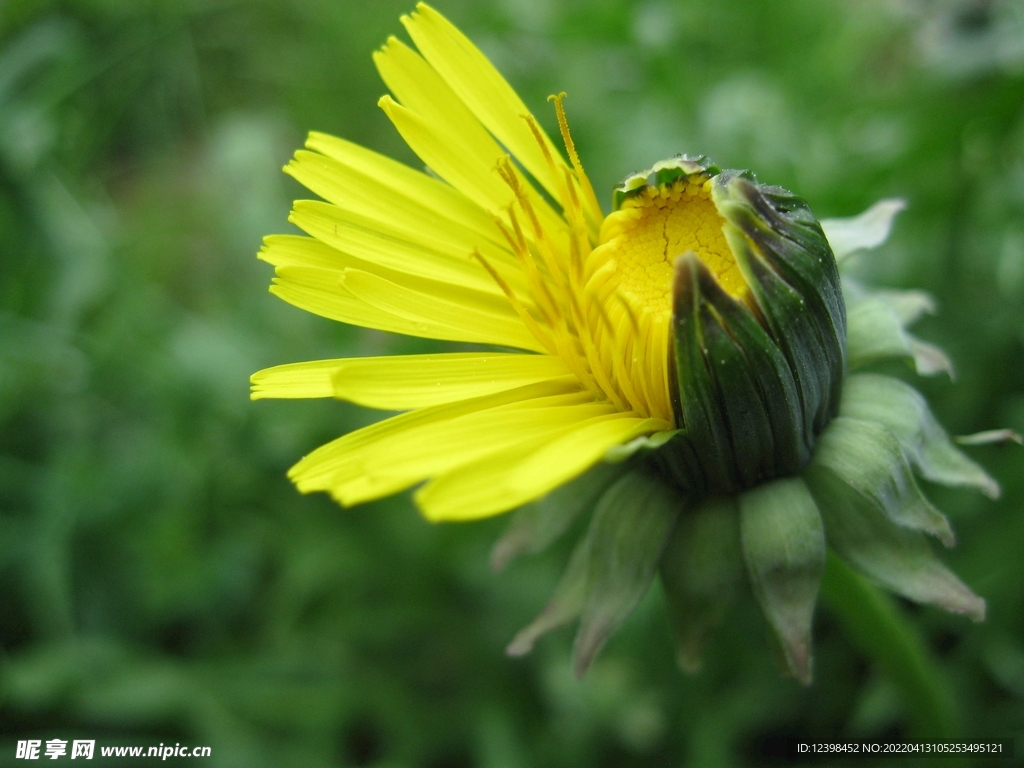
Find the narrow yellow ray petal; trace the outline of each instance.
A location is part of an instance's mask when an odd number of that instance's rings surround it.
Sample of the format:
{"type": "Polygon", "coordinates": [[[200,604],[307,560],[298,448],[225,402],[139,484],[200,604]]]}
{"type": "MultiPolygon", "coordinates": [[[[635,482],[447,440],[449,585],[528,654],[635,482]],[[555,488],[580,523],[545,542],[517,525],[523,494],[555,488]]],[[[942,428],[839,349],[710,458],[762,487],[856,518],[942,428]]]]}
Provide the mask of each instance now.
{"type": "Polygon", "coordinates": [[[432,521],[461,521],[482,518],[509,510],[537,498],[575,477],[600,460],[608,449],[643,435],[673,428],[669,423],[659,419],[643,419],[630,413],[595,418],[568,428],[554,439],[543,438],[508,448],[456,469],[429,482],[414,495],[425,517],[432,521]]]}
{"type": "Polygon", "coordinates": [[[463,258],[475,248],[483,249],[493,258],[515,261],[507,249],[496,226],[492,226],[492,234],[485,236],[476,230],[438,214],[430,205],[397,193],[365,175],[326,155],[299,149],[284,170],[309,189],[330,202],[357,216],[356,220],[368,226],[371,221],[384,232],[389,232],[413,242],[420,242],[440,252],[463,258]]]}
{"type": "MultiPolygon", "coordinates": [[[[343,280],[344,269],[355,269],[371,273],[394,283],[410,289],[442,296],[461,295],[462,290],[448,283],[440,282],[386,267],[342,252],[313,237],[286,235],[267,236],[258,257],[277,267],[308,267],[335,272],[339,282],[343,280]]],[[[504,303],[500,297],[507,298],[502,290],[483,290],[482,294],[489,295],[492,303],[496,300],[503,309],[504,303]]],[[[524,280],[517,265],[513,280],[517,284],[524,280]]],[[[528,298],[525,305],[532,308],[533,304],[528,298]]]]}
{"type": "Polygon", "coordinates": [[[290,469],[288,475],[303,493],[327,489],[332,476],[349,465],[351,453],[374,442],[437,422],[447,421],[470,413],[535,399],[580,392],[580,385],[571,375],[492,394],[447,404],[423,408],[393,417],[345,435],[313,451],[290,469]]]}
{"type": "MultiPolygon", "coordinates": [[[[512,191],[495,169],[507,155],[503,150],[485,165],[463,151],[459,142],[453,140],[445,124],[432,121],[400,104],[386,94],[378,103],[407,143],[429,168],[492,215],[504,219],[508,208],[515,198],[512,191]]],[[[516,171],[517,176],[545,228],[553,232],[565,228],[565,223],[536,190],[516,171]]]]}
{"type": "Polygon", "coordinates": [[[329,319],[350,324],[413,336],[451,340],[444,335],[451,330],[425,322],[419,323],[382,311],[355,297],[342,283],[342,273],[337,271],[305,267],[282,267],[277,270],[277,275],[272,282],[270,293],[299,308],[329,319]]]}
{"type": "Polygon", "coordinates": [[[403,201],[407,200],[426,207],[441,217],[501,245],[503,241],[490,215],[453,187],[427,174],[343,139],[317,132],[311,132],[305,144],[308,148],[332,158],[362,177],[369,178],[392,195],[403,201]]]}
{"type": "Polygon", "coordinates": [[[331,375],[346,361],[342,359],[329,359],[288,364],[271,367],[254,373],[250,378],[252,400],[268,398],[322,398],[334,396],[334,386],[331,375]]]}
{"type": "MultiPolygon", "coordinates": [[[[362,259],[337,249],[313,237],[289,235],[275,235],[266,237],[258,257],[277,267],[307,267],[335,273],[337,282],[342,282],[345,269],[355,269],[369,272],[392,282],[417,290],[430,290],[440,295],[458,289],[445,282],[434,281],[362,259]]],[[[503,294],[499,291],[483,291],[496,297],[503,294]]]]}
{"type": "MultiPolygon", "coordinates": [[[[295,306],[326,318],[355,325],[424,338],[487,344],[496,343],[512,346],[516,345],[493,341],[494,334],[489,334],[479,329],[463,327],[450,321],[458,318],[459,305],[429,296],[421,296],[414,291],[368,273],[359,273],[393,288],[395,296],[413,297],[416,305],[424,314],[416,314],[393,298],[370,303],[350,290],[344,283],[344,272],[303,267],[280,267],[269,291],[295,306]]],[[[536,351],[537,343],[521,323],[518,316],[511,314],[523,329],[510,335],[524,344],[521,348],[536,351]]],[[[489,327],[490,317],[484,314],[480,319],[489,327]]],[[[368,280],[357,278],[356,282],[362,287],[368,280]]],[[[511,330],[505,325],[498,330],[511,330]]]]}
{"type": "Polygon", "coordinates": [[[438,474],[454,471],[461,466],[519,444],[553,436],[574,425],[615,413],[615,407],[609,403],[586,402],[590,394],[582,392],[486,410],[398,435],[354,453],[352,464],[331,478],[331,494],[346,506],[392,494],[438,474]]]}
{"type": "Polygon", "coordinates": [[[461,336],[461,340],[541,352],[546,351],[529,331],[503,295],[499,297],[468,289],[457,289],[453,286],[444,286],[442,290],[424,280],[419,281],[420,285],[409,287],[411,280],[401,285],[364,271],[351,269],[344,272],[344,285],[358,298],[382,311],[417,322],[425,322],[444,327],[461,336]]]}
{"type": "MultiPolygon", "coordinates": [[[[523,116],[529,114],[529,110],[505,79],[477,47],[441,14],[421,2],[414,13],[401,19],[414,42],[424,57],[479,120],[522,164],[554,198],[558,196],[557,179],[553,178],[541,149],[523,116]]],[[[549,151],[559,164],[565,164],[550,138],[541,133],[549,151]]]]}
{"type": "Polygon", "coordinates": [[[653,328],[651,348],[657,352],[656,357],[652,360],[651,373],[656,399],[652,409],[652,415],[668,420],[673,420],[674,416],[670,396],[670,379],[668,365],[669,361],[665,351],[671,348],[672,341],[670,327],[670,317],[665,317],[657,321],[653,328]]]}
{"type": "Polygon", "coordinates": [[[386,95],[378,103],[395,126],[405,141],[430,169],[485,210],[492,213],[499,213],[512,202],[512,194],[494,170],[481,175],[479,164],[462,152],[459,146],[433,124],[418,114],[404,107],[386,95]]]}
{"type": "MultiPolygon", "coordinates": [[[[320,308],[309,310],[334,319],[344,320],[356,309],[351,306],[355,297],[367,304],[367,296],[356,297],[350,288],[344,287],[345,269],[354,270],[357,287],[364,284],[358,274],[367,273],[379,278],[367,291],[377,286],[384,291],[396,287],[428,296],[429,301],[447,308],[454,304],[466,309],[467,313],[461,320],[456,316],[456,324],[441,321],[445,314],[426,317],[428,329],[418,325],[395,331],[433,338],[451,338],[451,334],[432,335],[441,328],[457,328],[469,325],[481,314],[496,319],[502,328],[512,327],[516,339],[525,338],[519,327],[523,320],[511,306],[504,292],[493,287],[493,281],[486,285],[487,290],[477,290],[401,272],[368,262],[337,250],[313,238],[283,235],[267,237],[259,257],[279,267],[274,294],[297,287],[307,289],[302,296],[315,289],[323,293],[338,290],[337,301],[332,301],[330,296],[323,296],[320,308]]],[[[421,314],[395,304],[393,300],[385,299],[388,306],[384,313],[418,324],[424,319],[421,314]]],[[[490,343],[481,333],[485,326],[470,328],[474,340],[490,343]]],[[[541,352],[535,339],[527,349],[541,352]]],[[[458,334],[458,340],[467,340],[464,334],[458,334]]],[[[380,307],[371,300],[368,305],[380,307]]],[[[533,308],[532,301],[525,306],[533,308]]],[[[366,325],[365,319],[357,324],[366,325]]]]}
{"type": "MultiPolygon", "coordinates": [[[[428,242],[426,238],[415,240],[380,222],[374,222],[337,206],[313,200],[300,200],[295,202],[289,220],[305,232],[335,248],[372,264],[378,264],[390,269],[457,285],[470,287],[497,295],[501,293],[491,278],[472,257],[472,250],[445,253],[436,249],[437,241],[428,242]]],[[[499,263],[502,275],[514,285],[525,286],[525,280],[521,275],[521,268],[504,252],[499,263]]]]}
{"type": "Polygon", "coordinates": [[[297,235],[271,235],[264,238],[262,248],[256,257],[276,267],[309,267],[342,271],[345,267],[368,266],[361,260],[356,260],[332,247],[314,238],[297,235]]]}
{"type": "MultiPolygon", "coordinates": [[[[334,362],[332,391],[327,394],[368,407],[390,410],[404,410],[442,404],[516,388],[537,382],[568,375],[569,371],[560,358],[550,355],[535,355],[496,353],[451,353],[445,354],[346,359],[322,362],[334,362]]],[[[261,380],[264,392],[269,385],[261,380]]],[[[278,369],[270,369],[257,376],[278,369]]]]}
{"type": "Polygon", "coordinates": [[[505,153],[478,120],[438,74],[422,57],[395,37],[391,37],[383,48],[374,53],[374,62],[383,80],[398,102],[450,136],[458,136],[458,150],[471,158],[483,171],[490,171],[496,159],[505,153]]]}

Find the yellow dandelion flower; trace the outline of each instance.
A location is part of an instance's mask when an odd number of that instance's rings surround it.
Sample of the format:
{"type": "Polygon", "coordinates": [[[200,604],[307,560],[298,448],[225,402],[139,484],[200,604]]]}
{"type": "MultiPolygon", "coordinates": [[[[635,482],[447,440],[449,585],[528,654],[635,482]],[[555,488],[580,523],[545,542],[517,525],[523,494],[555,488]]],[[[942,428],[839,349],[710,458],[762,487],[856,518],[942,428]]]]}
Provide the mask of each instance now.
{"type": "Polygon", "coordinates": [[[442,181],[342,140],[316,133],[285,170],[328,202],[298,201],[289,219],[312,237],[269,237],[260,256],[278,268],[273,293],[296,306],[342,322],[416,336],[522,350],[312,362],[269,369],[253,376],[254,397],[339,397],[373,408],[411,411],[341,438],[309,455],[289,473],[301,491],[328,491],[345,506],[388,495],[428,480],[414,498],[430,520],[466,520],[500,513],[543,495],[601,460],[608,448],[641,436],[674,429],[668,361],[672,266],[665,254],[702,246],[695,239],[711,232],[707,254],[730,267],[707,185],[688,184],[663,195],[647,196],[606,220],[572,144],[560,96],[554,100],[570,162],[566,161],[521,100],[481,52],[437,11],[423,4],[402,21],[420,52],[392,37],[373,57],[392,94],[379,103],[409,145],[442,181]]]}
{"type": "Polygon", "coordinates": [[[277,269],[271,292],[299,308],[345,323],[419,337],[489,346],[495,351],[327,360],[278,366],[253,375],[253,398],[333,397],[401,414],[343,436],[307,455],[288,473],[301,492],[326,491],[346,507],[412,488],[417,506],[432,521],[476,519],[519,508],[493,555],[495,565],[545,546],[587,512],[591,522],[547,608],[508,648],[522,654],[547,630],[579,618],[575,664],[580,674],[659,574],[676,619],[681,664],[692,667],[736,584],[749,582],[779,640],[791,673],[809,682],[811,619],[823,574],[844,562],[895,593],[981,619],[985,605],[931,553],[927,534],[951,546],[954,536],[944,516],[926,501],[913,476],[998,494],[994,481],[953,446],[916,391],[897,379],[856,371],[879,359],[907,358],[925,375],[950,368],[941,351],[911,336],[906,327],[930,305],[923,293],[871,292],[840,275],[837,259],[884,242],[901,202],[885,201],[855,219],[818,222],[804,201],[745,172],[720,169],[701,157],[677,156],[627,178],[614,192],[613,211],[605,217],[576,151],[560,95],[552,97],[562,146],[554,142],[487,58],[441,14],[423,3],[401,20],[418,51],[391,37],[373,58],[391,94],[378,103],[430,172],[418,171],[339,138],[313,133],[285,170],[324,201],[296,201],[290,219],[306,236],[269,236],[259,256],[277,269]]]}

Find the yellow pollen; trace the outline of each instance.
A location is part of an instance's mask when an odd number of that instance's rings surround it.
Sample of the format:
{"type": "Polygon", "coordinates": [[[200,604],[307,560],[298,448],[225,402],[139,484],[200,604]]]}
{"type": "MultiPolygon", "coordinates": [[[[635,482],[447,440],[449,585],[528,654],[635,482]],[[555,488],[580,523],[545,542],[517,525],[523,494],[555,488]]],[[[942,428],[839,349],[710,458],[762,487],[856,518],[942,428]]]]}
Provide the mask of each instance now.
{"type": "Polygon", "coordinates": [[[677,257],[691,250],[705,263],[728,293],[738,297],[746,292],[746,285],[722,231],[723,220],[711,198],[711,180],[703,181],[692,177],[659,187],[649,186],[623,202],[621,209],[607,217],[601,232],[601,245],[594,253],[615,261],[619,290],[636,306],[657,315],[671,312],[674,263],[677,257]]]}

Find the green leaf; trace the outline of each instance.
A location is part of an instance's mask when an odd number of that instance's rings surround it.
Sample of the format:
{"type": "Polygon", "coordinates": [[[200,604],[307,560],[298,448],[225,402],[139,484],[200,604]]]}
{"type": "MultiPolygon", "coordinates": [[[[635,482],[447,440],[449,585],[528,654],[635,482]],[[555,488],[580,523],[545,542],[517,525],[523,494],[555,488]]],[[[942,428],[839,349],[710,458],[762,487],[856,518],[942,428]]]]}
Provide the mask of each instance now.
{"type": "Polygon", "coordinates": [[[820,437],[808,471],[817,474],[829,474],[845,485],[865,503],[876,509],[897,525],[936,536],[947,546],[955,545],[955,537],[945,516],[926,499],[918,486],[898,440],[887,428],[876,422],[840,416],[835,419],[820,437]]]}
{"type": "Polygon", "coordinates": [[[803,684],[810,685],[812,675],[811,632],[813,613],[826,558],[825,536],[821,519],[813,497],[801,478],[786,478],[757,486],[739,497],[741,539],[744,557],[754,591],[770,624],[778,637],[790,671],[803,684]]]}

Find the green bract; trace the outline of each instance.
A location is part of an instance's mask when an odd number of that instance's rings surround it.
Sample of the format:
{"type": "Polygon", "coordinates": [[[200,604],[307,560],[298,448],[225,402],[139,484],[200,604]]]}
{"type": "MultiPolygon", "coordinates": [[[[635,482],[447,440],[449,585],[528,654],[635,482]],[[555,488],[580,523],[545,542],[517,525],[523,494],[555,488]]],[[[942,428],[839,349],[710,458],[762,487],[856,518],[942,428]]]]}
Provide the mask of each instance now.
{"type": "Polygon", "coordinates": [[[712,199],[724,222],[723,231],[748,289],[741,295],[725,290],[711,270],[692,252],[676,255],[672,321],[677,431],[640,439],[608,452],[605,463],[517,513],[491,560],[499,569],[516,555],[541,550],[587,513],[591,521],[547,607],[508,647],[511,654],[527,653],[541,634],[577,618],[581,621],[574,648],[576,672],[582,675],[607,637],[623,622],[659,574],[669,602],[682,668],[698,669],[702,649],[736,593],[749,585],[778,641],[789,671],[804,684],[812,680],[811,627],[828,551],[877,584],[907,598],[982,620],[986,605],[934,555],[929,536],[951,547],[955,538],[947,520],[923,495],[914,474],[938,483],[975,488],[994,498],[1000,491],[994,480],[953,445],[918,392],[900,379],[859,370],[881,360],[906,359],[923,376],[952,368],[942,351],[911,336],[906,327],[934,305],[921,292],[871,291],[840,275],[839,267],[851,253],[876,247],[886,240],[901,201],[883,201],[855,219],[817,221],[804,201],[779,187],[762,185],[748,172],[722,171],[704,160],[680,157],[628,178],[614,193],[616,207],[648,185],[670,184],[681,177],[712,179],[712,199]]]}

